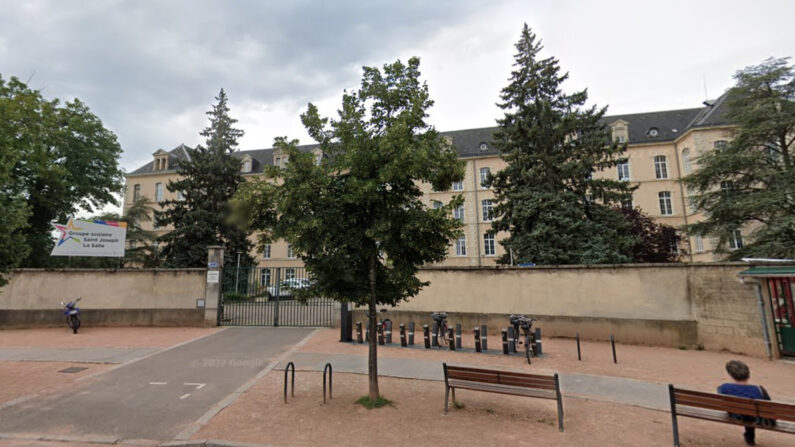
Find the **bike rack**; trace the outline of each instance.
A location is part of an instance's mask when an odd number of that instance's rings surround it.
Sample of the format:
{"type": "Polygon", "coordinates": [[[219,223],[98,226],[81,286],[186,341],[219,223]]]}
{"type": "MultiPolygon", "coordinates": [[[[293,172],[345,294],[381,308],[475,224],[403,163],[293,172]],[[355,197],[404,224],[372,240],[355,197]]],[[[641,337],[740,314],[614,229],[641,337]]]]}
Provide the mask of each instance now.
{"type": "Polygon", "coordinates": [[[290,368],[292,365],[292,379],[291,384],[292,382],[291,396],[294,397],[295,373],[295,366],[293,362],[289,362],[286,366],[284,372],[284,402],[287,403],[287,392],[288,386],[287,379],[290,368]]]}
{"type": "Polygon", "coordinates": [[[328,371],[328,391],[329,389],[328,396],[329,400],[332,399],[332,375],[333,371],[332,366],[329,362],[324,366],[323,377],[323,403],[326,404],[326,371],[328,371]]]}

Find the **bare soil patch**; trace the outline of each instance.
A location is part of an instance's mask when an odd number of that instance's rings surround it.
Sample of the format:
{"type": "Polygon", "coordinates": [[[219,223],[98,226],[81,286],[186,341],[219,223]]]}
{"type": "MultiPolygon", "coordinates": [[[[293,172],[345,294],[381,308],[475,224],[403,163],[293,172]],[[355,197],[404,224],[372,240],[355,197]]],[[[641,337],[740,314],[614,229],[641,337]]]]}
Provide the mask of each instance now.
{"type": "MultiPolygon", "coordinates": [[[[668,413],[615,404],[571,398],[564,399],[565,417],[565,433],[557,431],[555,401],[550,401],[459,390],[457,397],[463,408],[450,410],[449,415],[443,415],[444,386],[439,382],[386,378],[379,380],[382,394],[395,402],[393,406],[369,411],[354,402],[367,391],[367,376],[354,374],[337,374],[334,378],[334,398],[324,405],[322,401],[322,374],[315,372],[297,372],[295,397],[283,404],[283,371],[272,371],[237,401],[218,415],[193,438],[214,439],[298,447],[368,445],[391,446],[459,446],[466,445],[503,446],[507,445],[636,446],[669,446],[672,442],[670,417],[668,413]]],[[[680,434],[683,446],[743,446],[742,429],[694,420],[681,419],[680,434]]],[[[793,436],[761,431],[757,435],[758,444],[771,447],[792,445],[793,436]]]]}

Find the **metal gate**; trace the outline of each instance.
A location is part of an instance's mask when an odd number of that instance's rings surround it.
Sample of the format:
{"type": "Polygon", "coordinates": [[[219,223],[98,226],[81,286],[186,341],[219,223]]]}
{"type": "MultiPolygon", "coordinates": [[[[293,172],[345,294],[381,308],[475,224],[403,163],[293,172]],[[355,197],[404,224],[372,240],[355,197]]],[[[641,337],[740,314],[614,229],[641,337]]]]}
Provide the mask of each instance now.
{"type": "Polygon", "coordinates": [[[308,288],[312,283],[312,279],[308,276],[305,267],[240,267],[224,269],[221,287],[221,304],[217,323],[222,326],[287,326],[310,327],[333,327],[338,314],[339,305],[331,299],[319,297],[312,297],[303,302],[295,299],[295,291],[308,288]]]}
{"type": "Polygon", "coordinates": [[[785,277],[781,278],[769,278],[767,281],[772,310],[776,336],[780,351],[782,355],[791,356],[795,356],[795,307],[793,304],[793,296],[795,287],[795,278],[785,277]]]}

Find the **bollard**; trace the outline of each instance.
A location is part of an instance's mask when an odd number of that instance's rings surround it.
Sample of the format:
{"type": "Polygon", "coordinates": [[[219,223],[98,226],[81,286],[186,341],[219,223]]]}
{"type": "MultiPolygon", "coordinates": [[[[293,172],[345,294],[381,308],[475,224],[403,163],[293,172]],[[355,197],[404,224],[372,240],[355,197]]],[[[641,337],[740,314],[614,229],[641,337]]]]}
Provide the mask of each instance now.
{"type": "Polygon", "coordinates": [[[578,332],[576,335],[577,352],[578,356],[578,361],[581,361],[581,355],[580,340],[580,336],[578,332]]]}
{"type": "Polygon", "coordinates": [[[487,326],[482,324],[481,329],[481,342],[483,352],[488,350],[487,346],[487,326]]]}
{"type": "Polygon", "coordinates": [[[415,345],[414,344],[414,334],[415,326],[413,321],[409,323],[409,329],[408,344],[411,346],[415,345]]]}
{"type": "Polygon", "coordinates": [[[611,332],[610,339],[612,348],[612,352],[614,364],[617,364],[616,351],[615,346],[615,342],[613,334],[611,332]]]}
{"type": "Polygon", "coordinates": [[[406,331],[405,324],[401,324],[399,325],[400,333],[400,342],[402,347],[406,347],[407,346],[406,335],[406,331]]]}
{"type": "Polygon", "coordinates": [[[424,324],[423,326],[424,340],[424,344],[426,349],[430,349],[431,346],[430,343],[429,328],[427,324],[424,324]]]}
{"type": "Polygon", "coordinates": [[[541,336],[541,329],[536,327],[535,332],[535,342],[534,353],[537,358],[543,354],[541,336]]]}
{"type": "Polygon", "coordinates": [[[462,347],[462,328],[461,324],[456,324],[455,326],[456,336],[455,341],[455,345],[456,349],[461,349],[462,347]]]}
{"type": "Polygon", "coordinates": [[[357,336],[357,341],[360,345],[361,344],[363,343],[362,330],[362,324],[361,322],[357,322],[356,324],[357,336]]]}
{"type": "Polygon", "coordinates": [[[508,333],[508,329],[502,329],[503,354],[509,355],[508,333]]]}
{"type": "Polygon", "coordinates": [[[455,332],[453,328],[448,328],[448,335],[449,347],[451,351],[455,351],[456,349],[456,343],[455,336],[456,336],[455,332]]]}
{"type": "Polygon", "coordinates": [[[377,328],[377,333],[378,333],[377,337],[379,346],[380,345],[384,345],[385,344],[383,324],[379,324],[377,328]]]}
{"type": "Polygon", "coordinates": [[[391,319],[390,321],[386,321],[386,343],[391,345],[392,341],[392,324],[391,319]]]}
{"type": "Polygon", "coordinates": [[[438,347],[438,334],[437,323],[433,323],[432,327],[431,328],[432,333],[431,336],[431,346],[434,347],[438,347]]]}
{"type": "Polygon", "coordinates": [[[517,338],[518,334],[516,332],[513,327],[509,327],[508,330],[508,335],[509,351],[512,353],[517,353],[516,344],[517,346],[517,338]]]}
{"type": "Polygon", "coordinates": [[[481,351],[480,328],[476,327],[473,330],[475,342],[475,348],[476,352],[480,353],[481,351]]]}

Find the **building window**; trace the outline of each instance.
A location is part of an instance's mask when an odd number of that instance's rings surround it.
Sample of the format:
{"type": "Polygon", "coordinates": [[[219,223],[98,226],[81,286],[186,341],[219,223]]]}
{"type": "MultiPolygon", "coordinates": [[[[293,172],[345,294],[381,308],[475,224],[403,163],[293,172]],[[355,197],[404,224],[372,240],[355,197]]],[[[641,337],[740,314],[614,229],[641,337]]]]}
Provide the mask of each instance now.
{"type": "Polygon", "coordinates": [[[140,198],[141,185],[139,184],[135,184],[133,188],[133,202],[137,202],[140,198]]]}
{"type": "Polygon", "coordinates": [[[617,143],[622,144],[626,142],[626,136],[622,135],[620,135],[616,137],[615,140],[617,143]]]}
{"type": "Polygon", "coordinates": [[[252,171],[252,161],[249,159],[245,159],[247,160],[244,160],[242,165],[241,172],[248,173],[252,171]]]}
{"type": "Polygon", "coordinates": [[[290,280],[295,278],[295,272],[296,272],[294,268],[286,268],[285,271],[285,280],[290,280]]]}
{"type": "Polygon", "coordinates": [[[295,258],[295,254],[293,250],[293,248],[291,244],[288,244],[287,247],[287,258],[295,258]]]}
{"type": "Polygon", "coordinates": [[[731,250],[737,250],[743,248],[743,244],[742,235],[740,230],[735,230],[731,235],[729,239],[729,246],[731,250]]]}
{"type": "Polygon", "coordinates": [[[703,239],[701,235],[696,235],[694,238],[695,252],[698,253],[702,253],[704,250],[703,243],[703,239]]]}
{"type": "Polygon", "coordinates": [[[159,182],[155,184],[155,201],[158,202],[162,202],[163,200],[163,184],[159,182]]]}
{"type": "Polygon", "coordinates": [[[462,191],[463,189],[463,182],[461,181],[457,181],[452,183],[452,190],[455,191],[462,191]]]}
{"type": "Polygon", "coordinates": [[[720,182],[720,187],[722,192],[728,192],[732,190],[734,186],[732,181],[724,181],[720,182]]]}
{"type": "Polygon", "coordinates": [[[263,249],[263,258],[268,259],[271,257],[271,244],[265,244],[264,248],[263,249]]]}
{"type": "Polygon", "coordinates": [[[660,211],[661,215],[666,216],[673,215],[673,211],[671,195],[670,191],[663,191],[658,193],[660,207],[660,211]]]}
{"type": "Polygon", "coordinates": [[[481,188],[485,189],[488,188],[487,183],[490,176],[491,175],[490,168],[486,167],[482,167],[484,168],[480,168],[480,182],[481,188]]]}
{"type": "Polygon", "coordinates": [[[177,200],[180,201],[184,201],[185,199],[185,197],[182,191],[177,191],[177,200]]]}
{"type": "Polygon", "coordinates": [[[493,204],[492,200],[482,200],[482,211],[483,221],[486,222],[493,220],[493,204]]]}
{"type": "Polygon", "coordinates": [[[261,270],[260,275],[260,286],[270,286],[271,282],[271,270],[268,268],[266,268],[261,270]]]}
{"type": "Polygon", "coordinates": [[[323,156],[322,153],[316,153],[315,158],[315,164],[316,166],[320,166],[322,161],[323,156]]]}
{"type": "Polygon", "coordinates": [[[617,166],[618,176],[618,180],[622,181],[626,181],[630,180],[629,163],[628,161],[620,162],[617,166]]]}
{"type": "Polygon", "coordinates": [[[621,204],[622,208],[627,209],[633,209],[634,206],[632,196],[630,196],[621,200],[621,204]]]}
{"type": "Polygon", "coordinates": [[[684,172],[688,174],[692,172],[692,165],[690,156],[690,152],[688,148],[685,148],[682,152],[682,156],[684,172]]]}
{"type": "Polygon", "coordinates": [[[713,143],[714,145],[714,149],[718,151],[720,151],[724,150],[727,146],[727,141],[723,140],[718,140],[713,143]]]}
{"type": "Polygon", "coordinates": [[[662,155],[658,155],[654,157],[655,174],[657,179],[667,179],[668,177],[666,156],[662,155]]]}
{"type": "Polygon", "coordinates": [[[442,202],[440,201],[434,200],[432,201],[433,205],[433,208],[437,210],[442,208],[444,206],[442,202]]]}
{"type": "Polygon", "coordinates": [[[461,236],[455,241],[456,256],[466,256],[467,253],[466,248],[466,236],[461,236]]]}
{"type": "Polygon", "coordinates": [[[494,234],[490,233],[484,233],[484,256],[493,256],[496,254],[495,241],[494,234]]]}
{"type": "Polygon", "coordinates": [[[463,221],[464,219],[464,205],[460,205],[460,206],[455,208],[453,212],[453,217],[459,221],[463,221]]]}

